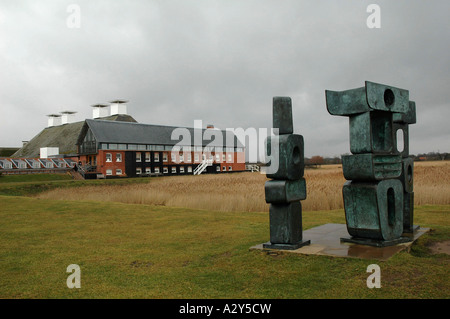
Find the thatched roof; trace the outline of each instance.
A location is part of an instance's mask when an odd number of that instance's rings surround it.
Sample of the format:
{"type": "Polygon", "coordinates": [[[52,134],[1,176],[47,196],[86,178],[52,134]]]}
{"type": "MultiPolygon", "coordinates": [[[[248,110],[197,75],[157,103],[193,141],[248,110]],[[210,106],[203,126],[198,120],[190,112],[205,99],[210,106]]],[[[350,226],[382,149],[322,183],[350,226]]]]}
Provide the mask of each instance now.
{"type": "MultiPolygon", "coordinates": [[[[47,147],[59,147],[59,154],[77,154],[77,148],[76,143],[78,137],[85,122],[85,121],[78,122],[51,127],[48,127],[44,129],[24,146],[14,153],[11,157],[15,157],[36,158],[40,156],[40,148],[47,147]]],[[[126,122],[137,122],[134,118],[129,115],[115,115],[102,118],[102,120],[126,122]]]]}

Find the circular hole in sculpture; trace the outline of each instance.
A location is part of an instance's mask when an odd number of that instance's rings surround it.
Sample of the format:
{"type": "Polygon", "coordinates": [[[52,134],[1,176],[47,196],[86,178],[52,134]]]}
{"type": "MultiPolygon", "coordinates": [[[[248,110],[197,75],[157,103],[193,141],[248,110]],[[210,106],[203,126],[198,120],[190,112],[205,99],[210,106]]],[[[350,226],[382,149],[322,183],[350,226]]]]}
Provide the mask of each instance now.
{"type": "Polygon", "coordinates": [[[404,133],[402,129],[398,129],[396,133],[396,141],[397,145],[396,145],[398,153],[399,152],[403,152],[404,150],[404,133]]]}
{"type": "Polygon", "coordinates": [[[395,97],[393,91],[389,89],[386,89],[384,93],[384,100],[386,107],[390,108],[394,103],[395,99],[395,97]]]}
{"type": "Polygon", "coordinates": [[[395,222],[395,193],[393,187],[389,188],[387,192],[388,210],[388,224],[391,226],[393,226],[395,222]]]}
{"type": "Polygon", "coordinates": [[[413,174],[412,167],[410,164],[407,169],[407,179],[409,183],[411,183],[413,178],[413,174]]]}
{"type": "Polygon", "coordinates": [[[300,151],[299,147],[295,146],[293,150],[292,159],[293,159],[293,163],[296,165],[300,164],[300,151]]]}

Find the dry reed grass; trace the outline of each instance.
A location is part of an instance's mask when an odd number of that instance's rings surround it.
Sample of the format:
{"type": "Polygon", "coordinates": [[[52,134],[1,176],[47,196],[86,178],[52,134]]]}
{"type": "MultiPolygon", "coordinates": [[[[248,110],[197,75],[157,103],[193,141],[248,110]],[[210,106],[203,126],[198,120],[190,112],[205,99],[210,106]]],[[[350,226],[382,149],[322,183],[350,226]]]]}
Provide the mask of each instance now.
{"type": "MultiPolygon", "coordinates": [[[[149,184],[87,186],[73,189],[57,189],[37,195],[41,198],[76,200],[109,201],[127,203],[170,206],[221,211],[268,211],[269,205],[265,203],[264,190],[264,184],[267,179],[264,174],[246,172],[240,173],[218,175],[184,176],[151,178],[149,184]]],[[[345,181],[341,165],[327,165],[317,169],[305,169],[305,176],[307,183],[307,199],[302,202],[303,209],[307,211],[339,209],[343,208],[342,187],[345,181]]],[[[415,163],[414,179],[415,205],[431,204],[450,204],[450,162],[423,162],[415,163]]]]}

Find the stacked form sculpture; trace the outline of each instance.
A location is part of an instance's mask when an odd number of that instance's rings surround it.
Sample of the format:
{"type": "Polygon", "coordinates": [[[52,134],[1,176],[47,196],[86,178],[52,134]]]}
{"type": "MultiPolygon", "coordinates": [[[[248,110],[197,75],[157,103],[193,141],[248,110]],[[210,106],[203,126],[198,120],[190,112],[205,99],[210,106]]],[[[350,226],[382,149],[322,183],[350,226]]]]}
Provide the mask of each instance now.
{"type": "Polygon", "coordinates": [[[408,125],[416,122],[415,102],[409,100],[409,91],[367,81],[364,87],[338,92],[326,90],[326,102],[328,111],[331,115],[348,116],[350,120],[350,148],[352,155],[343,156],[342,160],[344,177],[348,180],[343,187],[344,204],[347,229],[352,238],[343,240],[352,242],[377,246],[387,246],[411,240],[407,237],[402,237],[403,232],[413,232],[413,203],[414,199],[413,186],[413,160],[409,156],[409,134],[408,125]],[[403,150],[399,151],[397,147],[397,130],[403,130],[404,144],[403,150]]]}
{"type": "Polygon", "coordinates": [[[306,183],[303,177],[304,173],[304,142],[303,135],[293,134],[292,103],[290,97],[273,97],[273,128],[278,130],[278,135],[268,137],[266,145],[268,153],[272,159],[271,164],[278,159],[278,169],[273,172],[267,173],[267,177],[273,179],[265,183],[265,194],[266,202],[270,204],[269,219],[270,217],[270,242],[263,244],[263,248],[294,250],[311,242],[303,240],[302,229],[302,208],[300,200],[306,199],[306,183]]]}

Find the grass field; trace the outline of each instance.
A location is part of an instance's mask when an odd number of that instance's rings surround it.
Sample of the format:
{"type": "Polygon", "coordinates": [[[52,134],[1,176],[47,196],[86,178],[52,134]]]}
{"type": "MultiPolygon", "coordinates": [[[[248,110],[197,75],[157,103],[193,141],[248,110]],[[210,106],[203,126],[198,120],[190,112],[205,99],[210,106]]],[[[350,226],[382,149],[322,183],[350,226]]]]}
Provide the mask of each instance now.
{"type": "MultiPolygon", "coordinates": [[[[450,173],[449,162],[416,164],[414,179],[416,199],[415,223],[432,229],[412,246],[411,251],[400,252],[387,261],[266,253],[248,249],[252,246],[268,241],[269,235],[268,205],[264,203],[264,188],[265,176],[255,173],[239,173],[216,176],[212,175],[89,181],[73,181],[60,176],[38,177],[43,180],[3,180],[0,185],[0,298],[294,298],[450,298],[449,255],[432,251],[434,244],[450,240],[450,204],[448,200],[450,173]],[[366,287],[367,266],[374,263],[381,266],[381,289],[370,289],[366,287]],[[71,264],[78,264],[81,268],[81,289],[68,289],[66,267],[71,264]]],[[[308,186],[308,198],[303,205],[303,228],[306,229],[328,223],[345,223],[344,212],[339,206],[343,181],[341,166],[325,166],[320,169],[306,171],[305,176],[308,186]]]]}
{"type": "MultiPolygon", "coordinates": [[[[261,298],[450,298],[449,256],[444,254],[432,255],[427,247],[434,242],[450,237],[449,217],[450,206],[425,206],[416,208],[416,222],[425,227],[432,227],[433,231],[419,239],[410,252],[402,252],[385,262],[370,260],[279,254],[273,255],[257,251],[250,251],[249,247],[269,240],[268,215],[262,212],[222,212],[106,202],[64,201],[21,197],[0,196],[1,205],[0,214],[0,298],[261,298]],[[368,264],[380,264],[382,289],[368,289],[366,284],[368,264]],[[71,264],[78,264],[81,268],[81,289],[68,289],[66,267],[71,264]]],[[[343,210],[304,212],[303,221],[305,229],[326,223],[345,223],[343,210]]]]}

